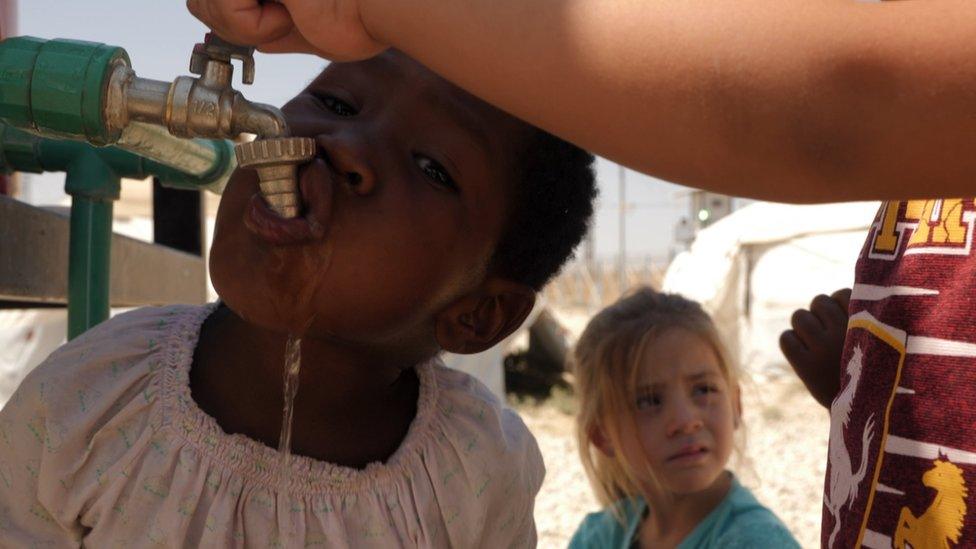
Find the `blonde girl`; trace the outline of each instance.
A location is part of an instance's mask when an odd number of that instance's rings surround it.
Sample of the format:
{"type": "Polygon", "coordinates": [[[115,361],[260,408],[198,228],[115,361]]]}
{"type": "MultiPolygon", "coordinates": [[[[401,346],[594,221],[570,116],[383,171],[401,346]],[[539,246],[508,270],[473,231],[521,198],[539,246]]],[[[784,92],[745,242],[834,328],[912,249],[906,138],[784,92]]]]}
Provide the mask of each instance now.
{"type": "Polygon", "coordinates": [[[677,295],[639,288],[594,316],[578,341],[572,360],[579,403],[577,430],[581,458],[603,510],[586,516],[572,539],[570,548],[596,548],[799,547],[785,526],[725,469],[734,446],[733,437],[741,422],[741,408],[736,371],[712,321],[699,304],[677,295]]]}

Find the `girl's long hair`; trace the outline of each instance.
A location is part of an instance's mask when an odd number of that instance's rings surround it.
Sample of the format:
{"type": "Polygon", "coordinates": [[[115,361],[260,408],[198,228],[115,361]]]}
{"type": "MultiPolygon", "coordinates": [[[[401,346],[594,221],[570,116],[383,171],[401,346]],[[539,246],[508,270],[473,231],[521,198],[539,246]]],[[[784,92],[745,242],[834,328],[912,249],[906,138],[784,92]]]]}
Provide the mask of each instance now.
{"type": "Polygon", "coordinates": [[[579,406],[576,424],[577,438],[581,460],[600,503],[611,510],[618,520],[623,520],[622,509],[618,506],[638,496],[648,497],[646,479],[650,480],[650,490],[661,497],[660,484],[646,462],[632,463],[618,451],[609,458],[592,441],[597,432],[615,449],[621,448],[621,420],[634,422],[636,411],[636,389],[639,367],[647,346],[667,329],[680,328],[694,334],[711,347],[718,359],[720,368],[733,392],[738,390],[737,371],[711,319],[698,303],[678,295],[658,292],[648,287],[640,287],[629,293],[593,317],[579,339],[570,360],[579,406]]]}

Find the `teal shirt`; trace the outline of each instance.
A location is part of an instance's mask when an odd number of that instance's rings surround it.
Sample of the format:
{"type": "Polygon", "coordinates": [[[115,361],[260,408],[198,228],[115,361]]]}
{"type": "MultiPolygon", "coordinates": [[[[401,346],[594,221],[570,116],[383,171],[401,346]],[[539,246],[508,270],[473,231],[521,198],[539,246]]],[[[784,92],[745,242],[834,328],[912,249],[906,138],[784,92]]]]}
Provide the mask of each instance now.
{"type": "MultiPolygon", "coordinates": [[[[768,509],[758,502],[754,496],[733,477],[730,490],[721,503],[697,525],[693,531],[679,544],[678,549],[693,549],[720,548],[724,549],[767,548],[799,549],[799,545],[784,524],[768,509]]],[[[580,525],[569,544],[570,549],[629,549],[634,538],[646,508],[643,498],[622,502],[625,521],[624,525],[617,521],[609,510],[588,514],[580,525]]]]}

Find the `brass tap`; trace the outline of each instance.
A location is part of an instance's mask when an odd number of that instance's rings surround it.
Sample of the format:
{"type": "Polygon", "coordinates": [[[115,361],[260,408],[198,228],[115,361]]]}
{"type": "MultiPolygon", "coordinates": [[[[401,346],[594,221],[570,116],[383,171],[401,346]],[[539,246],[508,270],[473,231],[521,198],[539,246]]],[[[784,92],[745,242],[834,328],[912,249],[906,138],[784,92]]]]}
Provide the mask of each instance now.
{"type": "Polygon", "coordinates": [[[171,83],[137,77],[132,69],[123,61],[117,63],[110,77],[105,117],[109,128],[123,131],[134,121],[164,126],[174,136],[190,138],[233,139],[243,133],[256,134],[256,142],[272,140],[275,146],[263,149],[269,154],[242,156],[242,148],[253,150],[250,144],[240,144],[235,147],[239,163],[242,167],[290,166],[290,169],[258,170],[262,192],[271,207],[282,217],[295,217],[301,209],[295,173],[297,165],[309,161],[314,155],[314,139],[289,137],[289,130],[281,111],[273,106],[249,101],[231,87],[233,72],[232,60],[237,59],[243,64],[242,83],[251,84],[254,78],[253,48],[229,43],[208,32],[203,43],[196,44],[191,55],[190,72],[200,77],[180,76],[171,83]],[[273,178],[265,184],[264,175],[273,178]]]}
{"type": "Polygon", "coordinates": [[[270,207],[283,218],[297,217],[301,207],[297,185],[297,165],[309,161],[315,154],[314,140],[306,138],[294,138],[285,137],[262,139],[237,145],[235,149],[239,165],[255,169],[258,173],[262,195],[270,207]]]}

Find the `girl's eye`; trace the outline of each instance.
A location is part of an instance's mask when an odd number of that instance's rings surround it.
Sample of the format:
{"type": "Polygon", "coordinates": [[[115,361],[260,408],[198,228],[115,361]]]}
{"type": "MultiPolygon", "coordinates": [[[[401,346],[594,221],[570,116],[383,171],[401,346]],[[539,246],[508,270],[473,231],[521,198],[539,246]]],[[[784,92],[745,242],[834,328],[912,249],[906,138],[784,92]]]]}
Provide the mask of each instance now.
{"type": "Polygon", "coordinates": [[[693,390],[693,395],[708,395],[706,394],[717,392],[718,390],[717,386],[709,384],[701,384],[695,386],[693,390]]]}
{"type": "Polygon", "coordinates": [[[459,187],[443,166],[428,157],[420,155],[415,155],[415,160],[428,179],[430,179],[434,184],[449,190],[458,191],[459,187]]]}
{"type": "Polygon", "coordinates": [[[325,94],[323,95],[318,95],[317,97],[321,103],[335,114],[342,117],[347,117],[356,115],[358,111],[346,102],[331,95],[325,94]]]}
{"type": "Polygon", "coordinates": [[[657,395],[653,394],[646,394],[642,395],[639,395],[636,402],[638,410],[654,407],[660,406],[661,402],[661,398],[657,395]]]}

